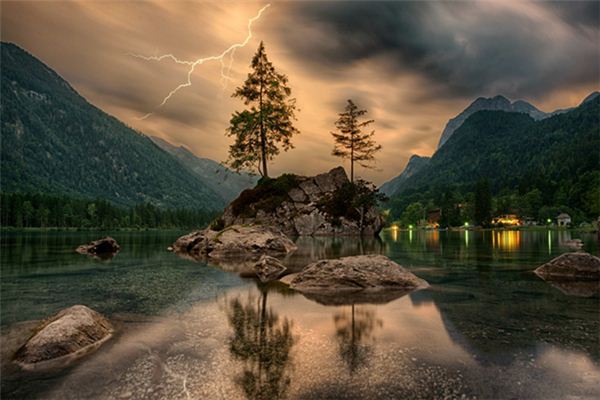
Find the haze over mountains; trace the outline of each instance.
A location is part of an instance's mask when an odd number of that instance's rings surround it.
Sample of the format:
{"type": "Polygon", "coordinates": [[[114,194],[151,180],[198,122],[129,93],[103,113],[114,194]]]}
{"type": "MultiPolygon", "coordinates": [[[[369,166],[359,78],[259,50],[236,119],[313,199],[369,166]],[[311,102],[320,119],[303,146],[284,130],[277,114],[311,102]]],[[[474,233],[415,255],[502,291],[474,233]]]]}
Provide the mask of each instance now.
{"type": "Polygon", "coordinates": [[[206,158],[202,158],[197,156],[184,146],[176,146],[163,139],[154,136],[150,136],[153,142],[161,148],[178,159],[184,165],[200,177],[204,183],[217,193],[228,203],[239,195],[242,190],[254,186],[258,180],[258,176],[245,173],[237,173],[217,162],[206,158]]]}
{"type": "Polygon", "coordinates": [[[14,44],[2,42],[1,46],[2,68],[1,82],[2,104],[1,122],[2,138],[1,160],[3,192],[29,192],[63,194],[80,197],[107,199],[118,205],[129,206],[140,203],[150,203],[163,208],[191,208],[211,210],[221,209],[233,197],[255,182],[249,176],[239,176],[214,162],[196,157],[162,141],[158,147],[153,140],[131,128],[89,103],[55,72],[33,56],[14,44]]]}
{"type": "MultiPolygon", "coordinates": [[[[548,113],[541,111],[533,105],[523,100],[519,100],[512,102],[504,96],[499,95],[492,98],[488,98],[480,97],[473,102],[464,110],[454,118],[450,119],[442,132],[436,153],[441,149],[470,116],[480,111],[501,111],[526,114],[534,120],[538,121],[573,110],[575,107],[565,109],[561,109],[548,113]]],[[[397,176],[381,185],[380,190],[384,193],[389,196],[399,192],[408,177],[416,174],[420,170],[429,164],[430,157],[426,157],[413,155],[409,160],[404,170],[397,176]]],[[[593,92],[584,99],[581,104],[588,102],[596,98],[600,93],[598,92],[593,92]]]]}

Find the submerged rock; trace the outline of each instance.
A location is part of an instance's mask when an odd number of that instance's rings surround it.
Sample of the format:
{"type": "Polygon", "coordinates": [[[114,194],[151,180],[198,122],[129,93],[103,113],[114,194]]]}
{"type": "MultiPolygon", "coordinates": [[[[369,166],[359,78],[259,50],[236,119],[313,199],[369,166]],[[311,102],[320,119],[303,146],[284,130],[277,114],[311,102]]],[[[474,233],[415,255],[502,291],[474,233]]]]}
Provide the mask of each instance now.
{"type": "Polygon", "coordinates": [[[286,267],[276,258],[267,255],[263,255],[254,265],[254,270],[259,279],[263,282],[267,282],[275,280],[280,277],[282,273],[286,271],[286,267]]]}
{"type": "Polygon", "coordinates": [[[553,259],[547,263],[537,268],[534,272],[541,278],[557,289],[568,295],[582,297],[591,297],[600,292],[600,258],[584,252],[576,252],[572,253],[565,253],[553,259]]]}
{"type": "Polygon", "coordinates": [[[296,245],[284,234],[279,230],[275,228],[257,225],[246,226],[234,225],[219,231],[206,230],[193,232],[178,239],[172,246],[175,251],[189,255],[197,259],[210,258],[218,260],[223,259],[249,258],[256,259],[263,255],[285,255],[297,249],[296,245]]]}
{"type": "Polygon", "coordinates": [[[276,227],[289,236],[356,236],[360,235],[375,236],[383,229],[383,218],[375,206],[366,206],[359,211],[352,207],[347,210],[340,210],[337,202],[333,201],[336,196],[345,198],[350,182],[343,168],[337,167],[328,172],[311,177],[287,175],[258,184],[255,188],[246,190],[225,209],[218,222],[224,226],[251,224],[259,224],[276,227]],[[343,215],[332,215],[331,210],[336,207],[343,215]]]}
{"type": "Polygon", "coordinates": [[[25,369],[34,369],[64,365],[96,349],[112,336],[113,328],[110,322],[100,314],[83,305],[76,305],[61,311],[43,322],[35,329],[35,333],[28,339],[26,343],[17,350],[14,359],[16,363],[25,369]]]}
{"type": "Polygon", "coordinates": [[[85,245],[81,245],[75,250],[77,253],[101,257],[106,256],[110,257],[117,253],[120,249],[120,247],[114,238],[108,236],[89,243],[85,245]]]}
{"type": "Polygon", "coordinates": [[[424,280],[419,278],[385,256],[379,255],[365,255],[318,261],[309,265],[289,282],[290,288],[297,290],[318,301],[325,304],[346,304],[364,302],[383,303],[394,299],[414,290],[429,287],[428,283],[424,280]]]}
{"type": "Polygon", "coordinates": [[[591,280],[600,280],[600,258],[584,252],[574,252],[563,254],[553,259],[547,263],[537,268],[534,272],[539,276],[546,280],[551,279],[555,280],[564,278],[573,279],[573,278],[591,280]]]}

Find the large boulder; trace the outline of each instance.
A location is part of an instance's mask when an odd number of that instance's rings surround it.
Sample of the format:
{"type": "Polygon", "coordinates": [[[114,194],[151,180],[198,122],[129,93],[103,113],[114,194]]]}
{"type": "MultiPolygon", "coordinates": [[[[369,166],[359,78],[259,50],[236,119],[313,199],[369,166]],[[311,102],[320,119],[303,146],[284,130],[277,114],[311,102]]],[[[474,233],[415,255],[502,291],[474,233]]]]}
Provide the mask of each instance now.
{"type": "Polygon", "coordinates": [[[193,232],[178,239],[172,246],[174,251],[192,256],[197,259],[211,258],[216,260],[239,259],[258,259],[263,255],[280,256],[285,255],[297,249],[296,245],[284,234],[276,228],[258,225],[243,226],[238,224],[219,231],[209,229],[193,232]]]}
{"type": "Polygon", "coordinates": [[[401,296],[414,290],[425,288],[429,286],[425,280],[419,278],[385,256],[379,255],[364,255],[317,261],[309,265],[289,281],[290,288],[304,293],[309,297],[326,304],[340,304],[364,302],[385,302],[401,296]]]}
{"type": "Polygon", "coordinates": [[[116,240],[109,236],[96,240],[84,245],[81,245],[75,249],[77,253],[100,257],[107,256],[111,256],[117,253],[120,249],[120,247],[116,240]]]}
{"type": "Polygon", "coordinates": [[[384,220],[375,206],[365,207],[362,213],[350,216],[331,215],[331,201],[339,191],[344,189],[350,182],[343,168],[337,167],[325,173],[310,177],[287,175],[260,183],[254,188],[245,191],[227,207],[219,221],[224,226],[251,224],[261,224],[276,227],[291,236],[355,236],[362,235],[375,236],[383,229],[384,220]]]}
{"type": "Polygon", "coordinates": [[[113,328],[110,322],[100,314],[83,305],[76,305],[61,311],[43,322],[35,329],[35,333],[28,339],[26,343],[17,350],[14,359],[16,363],[25,369],[34,369],[65,364],[86,354],[96,349],[112,336],[113,328]]]}
{"type": "Polygon", "coordinates": [[[534,272],[539,276],[547,280],[570,279],[595,280],[600,280],[600,258],[585,252],[572,252],[565,253],[557,257],[537,268],[534,272]]]}

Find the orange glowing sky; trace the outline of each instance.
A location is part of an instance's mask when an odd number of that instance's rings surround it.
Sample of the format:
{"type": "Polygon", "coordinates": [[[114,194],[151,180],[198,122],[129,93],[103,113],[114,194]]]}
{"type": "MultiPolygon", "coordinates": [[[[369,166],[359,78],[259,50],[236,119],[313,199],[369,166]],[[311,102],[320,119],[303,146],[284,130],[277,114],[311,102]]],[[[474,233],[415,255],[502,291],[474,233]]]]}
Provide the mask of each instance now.
{"type": "Polygon", "coordinates": [[[267,3],[243,2],[116,1],[2,2],[2,40],[17,43],[58,72],[92,103],[140,131],[189,148],[198,155],[224,162],[231,139],[224,135],[231,113],[243,104],[229,96],[249,71],[249,62],[260,40],[264,40],[271,62],[287,75],[299,108],[297,126],[302,133],[294,139],[295,149],[276,158],[270,169],[274,175],[287,171],[312,175],[342,163],[331,155],[333,122],[348,97],[367,109],[375,121],[376,139],[383,147],[374,170],[359,169],[357,174],[378,184],[400,173],[411,154],[432,155],[445,123],[477,97],[502,94],[512,99],[523,98],[545,111],[577,105],[587,94],[599,88],[599,29],[596,2],[576,4],[533,2],[438,3],[274,2],[253,26],[254,35],[245,48],[237,50],[230,74],[234,80],[223,91],[218,61],[199,66],[192,77],[193,85],[178,92],[167,104],[146,120],[136,120],[154,109],[171,90],[186,79],[187,67],[169,61],[149,62],[132,57],[130,53],[157,55],[168,53],[190,60],[218,54],[246,37],[248,19],[267,3]]]}

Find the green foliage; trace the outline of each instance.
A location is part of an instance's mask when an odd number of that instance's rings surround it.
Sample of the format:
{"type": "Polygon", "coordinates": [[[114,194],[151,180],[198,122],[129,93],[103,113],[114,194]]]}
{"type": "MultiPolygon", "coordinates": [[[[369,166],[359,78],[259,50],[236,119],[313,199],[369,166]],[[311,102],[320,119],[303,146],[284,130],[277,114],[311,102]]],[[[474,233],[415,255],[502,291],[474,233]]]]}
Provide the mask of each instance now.
{"type": "Polygon", "coordinates": [[[223,206],[223,200],[196,176],[173,157],[159,148],[147,137],[137,132],[90,104],[56,73],[29,54],[13,44],[2,43],[0,47],[2,63],[1,75],[2,111],[0,117],[0,128],[2,132],[1,160],[2,190],[6,192],[41,192],[54,194],[106,199],[118,205],[127,207],[142,203],[150,203],[161,208],[204,208],[217,209],[223,206]]]}
{"type": "Polygon", "coordinates": [[[361,222],[365,212],[371,207],[375,207],[381,202],[388,199],[376,189],[375,186],[363,180],[358,180],[355,182],[346,182],[330,196],[322,200],[318,207],[332,217],[331,223],[335,226],[339,226],[341,217],[356,221],[361,222]]]}
{"type": "Polygon", "coordinates": [[[237,88],[232,97],[243,98],[245,106],[252,105],[249,109],[233,114],[226,135],[235,137],[235,142],[229,148],[229,165],[237,171],[244,169],[254,172],[256,167],[262,176],[268,177],[267,161],[279,154],[279,145],[285,151],[293,147],[291,140],[293,135],[299,133],[292,123],[295,118],[295,99],[290,98],[291,90],[287,85],[288,81],[286,76],[277,72],[267,57],[263,42],[261,42],[251,64],[252,71],[242,86],[237,88]]]}
{"type": "Polygon", "coordinates": [[[444,193],[451,192],[463,197],[453,202],[461,205],[461,219],[465,210],[470,210],[466,216],[470,219],[481,223],[488,219],[487,213],[479,213],[488,206],[476,205],[482,196],[476,196],[478,182],[486,179],[489,183],[491,216],[512,213],[542,222],[557,215],[543,217],[541,210],[567,212],[572,216],[575,223],[596,219],[600,213],[600,125],[600,98],[596,98],[569,112],[536,122],[525,114],[496,111],[481,111],[471,115],[446,143],[438,150],[427,164],[405,180],[399,192],[395,193],[389,203],[392,219],[399,219],[410,203],[420,202],[429,208],[442,207],[444,193]]]}
{"type": "Polygon", "coordinates": [[[247,217],[254,217],[259,209],[268,212],[272,212],[284,201],[288,199],[288,192],[299,184],[298,177],[293,174],[284,174],[275,179],[264,177],[260,179],[256,187],[242,191],[241,195],[231,203],[232,211],[235,215],[247,217]]]}
{"type": "Polygon", "coordinates": [[[354,182],[354,163],[356,162],[363,167],[368,168],[372,168],[371,162],[374,162],[374,155],[377,151],[381,150],[381,146],[376,144],[373,139],[374,131],[364,134],[361,130],[374,122],[374,120],[359,121],[359,119],[368,112],[365,110],[361,110],[354,104],[352,100],[348,100],[344,112],[339,114],[339,117],[335,124],[338,132],[330,132],[334,138],[334,147],[332,155],[346,159],[350,159],[351,168],[350,181],[354,182]]]}
{"type": "Polygon", "coordinates": [[[484,179],[479,181],[476,186],[475,190],[474,199],[474,220],[477,225],[484,226],[489,226],[491,222],[492,216],[492,205],[491,203],[492,199],[488,180],[484,179]]]}
{"type": "Polygon", "coordinates": [[[126,228],[197,228],[205,226],[215,215],[214,211],[179,209],[160,209],[151,204],[141,204],[128,208],[118,207],[107,201],[99,199],[93,200],[65,196],[25,193],[1,193],[0,198],[0,207],[1,213],[0,220],[2,227],[47,227],[70,228],[99,228],[103,229],[126,228]]]}
{"type": "Polygon", "coordinates": [[[401,225],[406,227],[410,225],[415,225],[415,226],[425,219],[425,209],[423,205],[419,202],[412,203],[405,209],[400,218],[401,225]]]}

